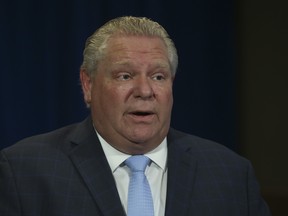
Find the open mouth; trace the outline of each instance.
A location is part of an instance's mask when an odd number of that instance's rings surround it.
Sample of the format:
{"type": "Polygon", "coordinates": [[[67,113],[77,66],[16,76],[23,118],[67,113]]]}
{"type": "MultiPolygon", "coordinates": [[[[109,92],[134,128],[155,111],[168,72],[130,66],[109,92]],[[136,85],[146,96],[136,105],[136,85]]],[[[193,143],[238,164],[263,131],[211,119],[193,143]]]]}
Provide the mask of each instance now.
{"type": "Polygon", "coordinates": [[[144,112],[138,111],[136,112],[132,112],[133,115],[140,116],[146,116],[154,114],[151,112],[144,112]]]}
{"type": "Polygon", "coordinates": [[[134,111],[129,113],[130,115],[130,117],[136,121],[145,122],[150,122],[154,119],[155,113],[151,111],[134,111]]]}

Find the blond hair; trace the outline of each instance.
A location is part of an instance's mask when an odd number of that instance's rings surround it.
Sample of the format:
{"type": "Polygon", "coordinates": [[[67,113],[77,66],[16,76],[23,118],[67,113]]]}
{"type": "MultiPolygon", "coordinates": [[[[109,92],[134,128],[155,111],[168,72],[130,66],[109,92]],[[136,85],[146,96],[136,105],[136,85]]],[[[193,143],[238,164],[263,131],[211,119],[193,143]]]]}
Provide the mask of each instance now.
{"type": "Polygon", "coordinates": [[[86,42],[85,47],[83,54],[83,62],[80,69],[85,70],[91,77],[97,70],[98,62],[102,59],[105,54],[105,49],[107,46],[107,40],[113,36],[123,35],[126,36],[147,36],[158,37],[162,39],[167,47],[168,57],[171,69],[172,75],[175,76],[178,64],[178,57],[176,48],[173,42],[164,28],[160,24],[145,17],[139,17],[126,16],[113,19],[109,21],[97,30],[88,38],[86,42]]]}

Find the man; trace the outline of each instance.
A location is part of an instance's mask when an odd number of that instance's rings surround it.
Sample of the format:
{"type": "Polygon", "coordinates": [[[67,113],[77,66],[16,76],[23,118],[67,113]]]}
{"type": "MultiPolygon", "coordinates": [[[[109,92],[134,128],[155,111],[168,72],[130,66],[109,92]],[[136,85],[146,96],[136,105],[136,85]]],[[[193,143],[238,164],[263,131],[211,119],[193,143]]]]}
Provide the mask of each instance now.
{"type": "Polygon", "coordinates": [[[259,193],[258,185],[249,162],[226,148],[213,142],[177,131],[169,127],[173,101],[172,86],[177,67],[177,54],[173,43],[164,29],[157,23],[146,18],[122,17],[110,21],[100,28],[87,40],[84,52],[84,59],[81,67],[80,76],[85,102],[91,110],[91,116],[81,123],[68,126],[49,133],[28,138],[9,148],[2,150],[0,172],[0,215],[7,216],[25,215],[29,216],[50,215],[119,216],[129,214],[128,206],[130,169],[125,161],[132,155],[146,155],[151,161],[145,171],[151,190],[154,216],[166,215],[217,216],[265,216],[270,215],[268,208],[259,193]]]}

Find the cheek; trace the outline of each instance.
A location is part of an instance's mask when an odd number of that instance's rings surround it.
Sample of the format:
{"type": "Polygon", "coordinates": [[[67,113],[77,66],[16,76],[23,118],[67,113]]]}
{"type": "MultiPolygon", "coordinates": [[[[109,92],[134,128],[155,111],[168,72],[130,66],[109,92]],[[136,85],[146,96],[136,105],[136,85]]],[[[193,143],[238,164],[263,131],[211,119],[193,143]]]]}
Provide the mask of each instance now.
{"type": "Polygon", "coordinates": [[[126,90],[124,88],[120,87],[113,87],[109,88],[102,92],[106,92],[104,94],[108,101],[109,99],[110,101],[110,103],[113,104],[119,104],[119,103],[122,99],[126,93],[125,94],[126,90]]]}
{"type": "Polygon", "coordinates": [[[172,110],[173,104],[173,95],[171,94],[167,97],[166,108],[166,109],[168,113],[168,115],[170,115],[172,110]]]}
{"type": "Polygon", "coordinates": [[[110,115],[115,115],[117,111],[118,112],[121,111],[121,107],[125,99],[125,93],[126,95],[125,89],[113,86],[109,86],[105,85],[107,86],[102,86],[102,88],[97,89],[98,93],[98,99],[96,98],[94,99],[99,101],[99,106],[101,106],[103,112],[110,113],[110,115]]]}
{"type": "Polygon", "coordinates": [[[115,102],[115,104],[119,106],[122,103],[127,103],[129,99],[133,94],[133,87],[130,87],[132,86],[127,84],[125,85],[118,86],[116,87],[114,86],[110,91],[110,98],[113,98],[115,102]]]}
{"type": "Polygon", "coordinates": [[[161,100],[168,105],[171,104],[172,106],[173,102],[173,93],[172,88],[170,85],[169,87],[160,89],[159,91],[161,96],[161,100]]]}
{"type": "Polygon", "coordinates": [[[174,98],[173,100],[173,94],[172,87],[167,93],[166,98],[167,108],[166,108],[169,113],[170,114],[172,110],[174,98]]]}
{"type": "Polygon", "coordinates": [[[162,111],[160,112],[166,117],[170,115],[172,109],[173,103],[173,97],[172,90],[168,89],[165,90],[167,91],[162,91],[161,94],[158,95],[158,103],[161,108],[162,111]]]}

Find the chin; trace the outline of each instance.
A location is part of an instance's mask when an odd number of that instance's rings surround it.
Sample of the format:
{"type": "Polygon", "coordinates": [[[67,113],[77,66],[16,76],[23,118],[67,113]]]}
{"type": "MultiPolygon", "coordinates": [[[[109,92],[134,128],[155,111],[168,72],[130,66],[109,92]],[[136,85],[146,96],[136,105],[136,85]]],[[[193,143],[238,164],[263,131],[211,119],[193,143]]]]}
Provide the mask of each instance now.
{"type": "Polygon", "coordinates": [[[142,144],[147,143],[152,139],[149,137],[133,137],[129,140],[132,142],[136,144],[140,144],[138,145],[142,144]]]}
{"type": "Polygon", "coordinates": [[[138,141],[140,142],[133,142],[133,145],[129,147],[131,148],[126,153],[133,155],[142,154],[144,154],[151,151],[159,145],[155,145],[154,143],[150,143],[146,141],[147,142],[143,141],[138,141]]]}
{"type": "Polygon", "coordinates": [[[141,135],[129,137],[131,138],[130,141],[136,144],[140,145],[144,147],[146,146],[150,146],[154,144],[155,145],[160,144],[162,140],[160,140],[160,137],[155,134],[151,135],[150,133],[148,137],[148,135],[141,135]],[[157,143],[158,142],[160,143],[157,143]]]}
{"type": "Polygon", "coordinates": [[[136,126],[128,131],[126,131],[127,137],[131,142],[140,144],[143,143],[143,144],[146,143],[153,142],[153,143],[161,142],[163,141],[160,139],[164,139],[165,135],[162,138],[163,130],[159,130],[159,128],[154,127],[145,125],[144,127],[138,127],[136,126]]]}

